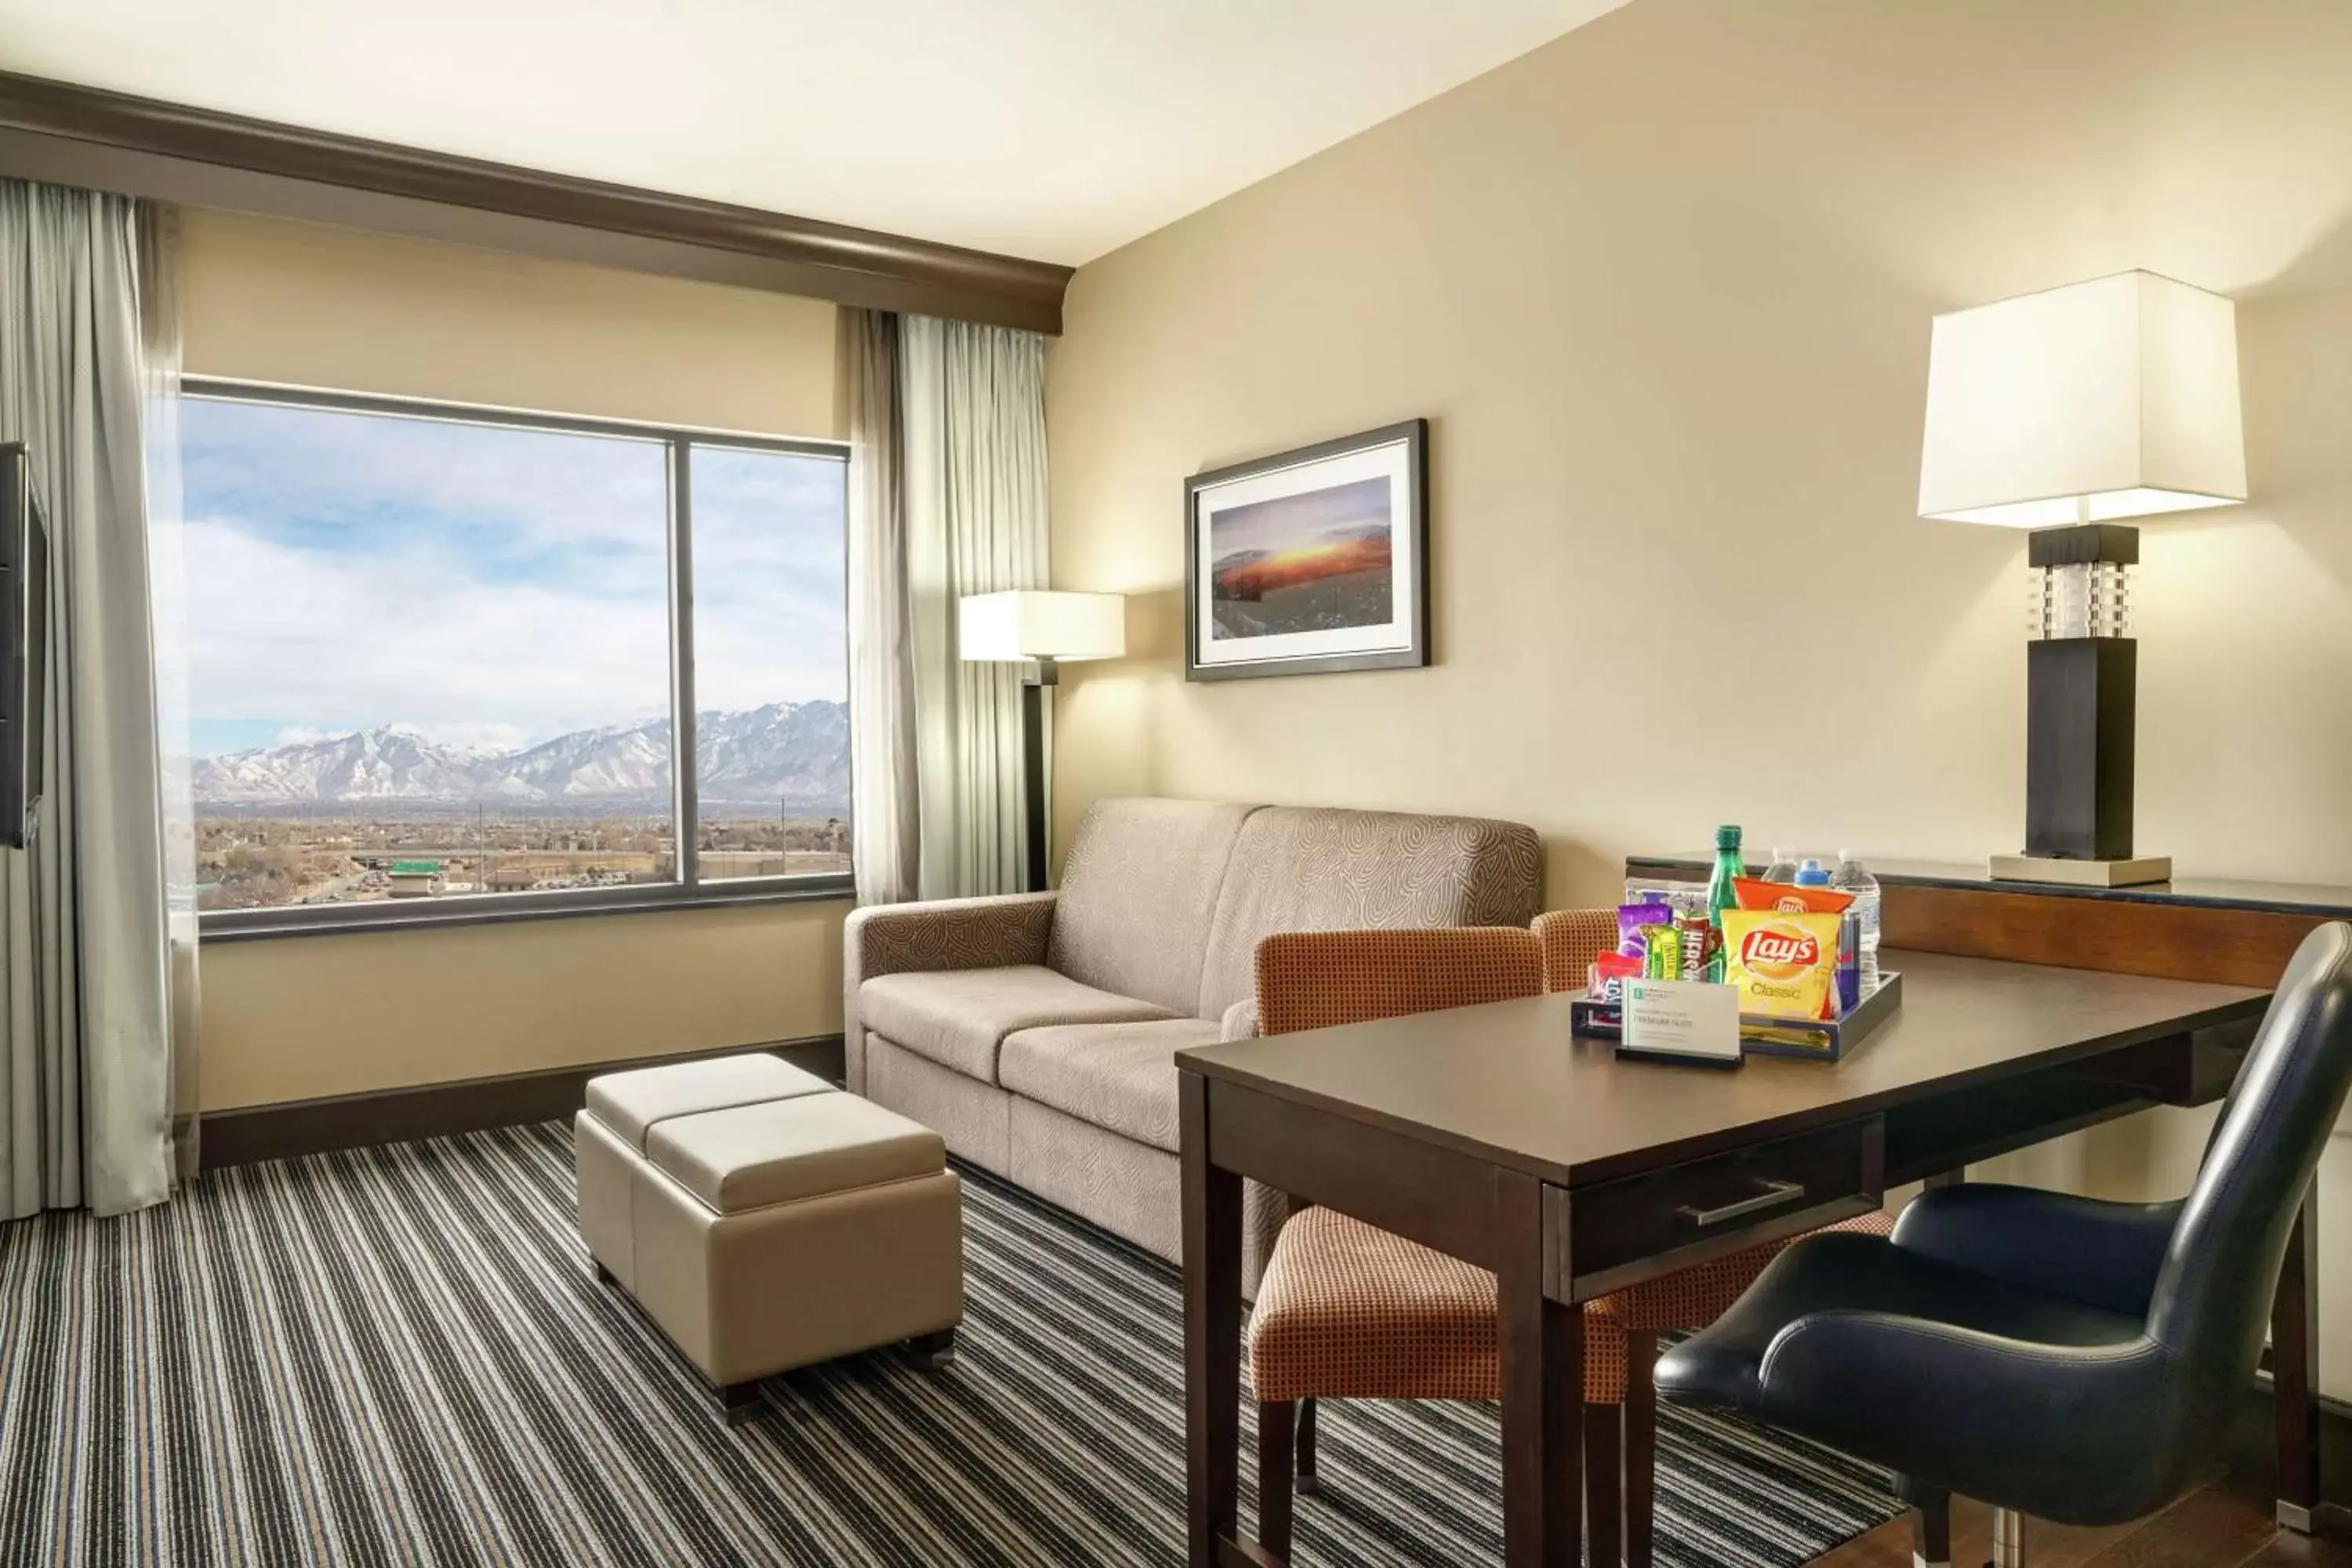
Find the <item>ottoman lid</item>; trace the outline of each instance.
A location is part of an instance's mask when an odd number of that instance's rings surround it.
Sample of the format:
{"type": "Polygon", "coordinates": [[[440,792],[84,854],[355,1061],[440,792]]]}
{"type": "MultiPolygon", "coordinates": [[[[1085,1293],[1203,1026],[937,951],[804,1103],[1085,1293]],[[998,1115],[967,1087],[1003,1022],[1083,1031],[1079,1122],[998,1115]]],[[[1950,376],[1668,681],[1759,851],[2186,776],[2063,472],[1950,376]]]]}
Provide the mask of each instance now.
{"type": "Polygon", "coordinates": [[[621,1140],[643,1152],[648,1131],[656,1123],[674,1118],[782,1099],[836,1092],[832,1085],[769,1054],[753,1053],[669,1064],[604,1075],[591,1079],[586,1088],[586,1109],[621,1140]]]}
{"type": "Polygon", "coordinates": [[[651,1130],[645,1147],[647,1158],[719,1214],[728,1214],[939,1173],[945,1169],[945,1147],[940,1134],[851,1093],[837,1092],[774,1100],[667,1120],[651,1130]]]}

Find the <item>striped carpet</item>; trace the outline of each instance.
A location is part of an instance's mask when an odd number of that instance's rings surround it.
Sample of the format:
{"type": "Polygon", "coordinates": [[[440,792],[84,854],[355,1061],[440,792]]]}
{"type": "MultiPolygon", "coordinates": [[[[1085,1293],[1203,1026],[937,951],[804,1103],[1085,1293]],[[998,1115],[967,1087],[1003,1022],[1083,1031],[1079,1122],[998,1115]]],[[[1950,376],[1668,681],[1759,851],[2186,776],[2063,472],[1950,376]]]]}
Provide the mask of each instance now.
{"type": "MultiPolygon", "coordinates": [[[[761,1420],[730,1433],[690,1370],[625,1302],[596,1283],[572,1224],[569,1132],[556,1124],[236,1169],[209,1176],[169,1206],[110,1222],[54,1215],[0,1228],[0,1564],[1172,1564],[1182,1559],[1179,1289],[1173,1270],[984,1178],[966,1184],[970,1310],[955,1369],[925,1375],[887,1352],[771,1380],[761,1420]]],[[[1345,1404],[1329,1408],[1320,1443],[1329,1497],[1301,1503],[1298,1562],[1313,1565],[1491,1563],[1499,1557],[1496,1416],[1486,1405],[1345,1404]]],[[[1660,1562],[1697,1565],[1792,1565],[1894,1515],[1883,1477],[1834,1455],[1723,1423],[1669,1413],[1662,1444],[1660,1562]]]]}

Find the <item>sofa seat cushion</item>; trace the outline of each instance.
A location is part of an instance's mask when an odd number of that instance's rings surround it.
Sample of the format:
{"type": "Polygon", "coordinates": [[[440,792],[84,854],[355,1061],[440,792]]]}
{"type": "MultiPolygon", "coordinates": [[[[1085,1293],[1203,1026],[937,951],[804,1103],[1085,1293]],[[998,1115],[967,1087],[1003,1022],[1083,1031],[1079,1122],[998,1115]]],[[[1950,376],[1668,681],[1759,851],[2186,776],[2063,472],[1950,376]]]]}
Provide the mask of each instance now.
{"type": "Polygon", "coordinates": [[[1015,965],[973,970],[897,973],[868,979],[858,989],[861,1024],[911,1052],[986,1083],[997,1084],[999,1047],[1006,1037],[1020,1030],[1051,1026],[1160,1020],[1177,1016],[1167,1008],[1091,987],[1039,965],[1015,965]]]}
{"type": "Polygon", "coordinates": [[[585,1109],[625,1144],[643,1152],[650,1128],[666,1120],[733,1107],[833,1091],[834,1086],[769,1054],[755,1052],[713,1058],[667,1064],[592,1078],[586,1088],[585,1109]]]}
{"type": "Polygon", "coordinates": [[[1025,1029],[1007,1037],[1002,1047],[998,1074],[1005,1089],[1089,1123],[1172,1153],[1179,1152],[1178,1076],[1172,1055],[1181,1048],[1219,1043],[1220,1024],[1192,1017],[1148,1022],[1069,1025],[1025,1029]]]}
{"type": "Polygon", "coordinates": [[[945,1146],[940,1134],[861,1097],[836,1092],[747,1105],[668,1120],[655,1126],[647,1136],[646,1158],[717,1214],[727,1215],[937,1173],[945,1170],[945,1146]]]}

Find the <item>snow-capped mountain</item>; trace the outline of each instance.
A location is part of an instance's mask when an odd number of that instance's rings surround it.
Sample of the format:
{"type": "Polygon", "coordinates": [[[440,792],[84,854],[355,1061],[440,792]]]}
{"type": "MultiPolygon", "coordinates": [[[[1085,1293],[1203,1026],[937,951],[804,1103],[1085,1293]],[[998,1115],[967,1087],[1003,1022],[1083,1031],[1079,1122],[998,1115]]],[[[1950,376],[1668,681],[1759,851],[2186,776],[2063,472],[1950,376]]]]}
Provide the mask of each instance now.
{"type": "MultiPolygon", "coordinates": [[[[197,760],[193,770],[194,795],[199,803],[237,806],[374,801],[552,803],[569,799],[658,804],[669,797],[671,729],[667,718],[646,723],[573,731],[519,751],[497,752],[439,744],[404,728],[392,727],[197,760]]],[[[698,777],[702,798],[715,802],[845,802],[849,788],[848,734],[845,704],[821,701],[773,704],[742,712],[703,711],[697,720],[698,777]]]]}

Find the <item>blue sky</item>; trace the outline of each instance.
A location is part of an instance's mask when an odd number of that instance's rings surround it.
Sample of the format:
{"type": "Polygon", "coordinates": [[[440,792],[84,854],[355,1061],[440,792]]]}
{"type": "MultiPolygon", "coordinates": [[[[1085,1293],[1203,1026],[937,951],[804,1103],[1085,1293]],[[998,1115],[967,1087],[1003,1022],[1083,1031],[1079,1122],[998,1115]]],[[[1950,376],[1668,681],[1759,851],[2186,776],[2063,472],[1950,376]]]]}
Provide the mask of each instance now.
{"type": "MultiPolygon", "coordinates": [[[[667,713],[668,684],[665,448],[655,442],[191,398],[182,411],[194,747],[202,755],[396,723],[450,742],[510,748],[594,725],[635,722],[667,713]]],[[[725,709],[845,695],[844,466],[833,458],[709,447],[696,450],[693,471],[698,706],[725,709]]]]}

